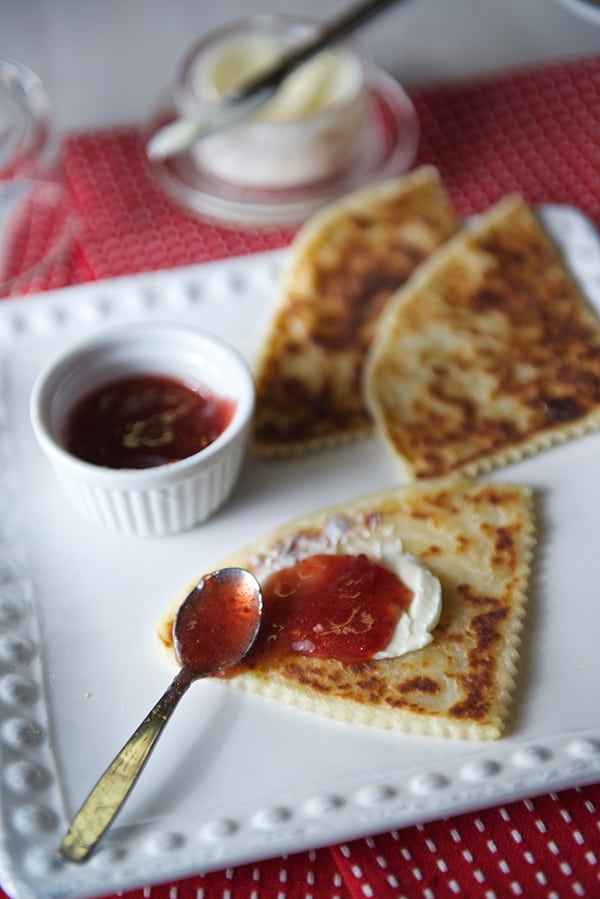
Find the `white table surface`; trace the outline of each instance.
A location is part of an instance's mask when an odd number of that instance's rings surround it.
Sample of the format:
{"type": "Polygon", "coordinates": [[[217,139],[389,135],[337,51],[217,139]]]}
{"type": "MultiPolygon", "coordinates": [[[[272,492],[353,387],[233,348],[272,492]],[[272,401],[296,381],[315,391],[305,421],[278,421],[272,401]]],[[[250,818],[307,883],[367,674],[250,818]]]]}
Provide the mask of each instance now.
{"type": "MultiPolygon", "coordinates": [[[[24,62],[43,78],[52,102],[55,129],[60,132],[135,122],[146,119],[187,49],[207,31],[240,16],[266,11],[301,13],[322,20],[332,17],[349,5],[349,0],[161,0],[0,0],[0,55],[24,62]]],[[[575,57],[600,52],[600,25],[579,17],[556,0],[403,0],[360,29],[360,35],[377,64],[407,86],[443,81],[540,61],[575,57]]]]}

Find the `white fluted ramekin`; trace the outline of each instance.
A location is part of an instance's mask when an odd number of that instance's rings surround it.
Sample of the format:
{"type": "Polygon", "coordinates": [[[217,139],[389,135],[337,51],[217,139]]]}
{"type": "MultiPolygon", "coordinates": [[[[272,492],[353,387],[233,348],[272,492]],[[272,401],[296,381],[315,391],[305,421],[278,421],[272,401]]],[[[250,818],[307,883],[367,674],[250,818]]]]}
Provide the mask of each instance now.
{"type": "Polygon", "coordinates": [[[32,426],[39,445],[51,463],[67,497],[89,519],[114,531],[136,536],[165,536],[185,531],[206,520],[228,500],[238,480],[246,453],[255,399],[253,378],[245,361],[234,349],[218,337],[188,325],[168,322],[137,322],[111,328],[63,353],[40,372],[32,390],[30,408],[32,426]],[[160,375],[196,383],[236,403],[231,421],[215,441],[197,453],[179,461],[144,469],[113,469],[88,463],[73,456],[61,445],[61,433],[69,413],[78,400],[104,383],[138,373],[160,375]]]}

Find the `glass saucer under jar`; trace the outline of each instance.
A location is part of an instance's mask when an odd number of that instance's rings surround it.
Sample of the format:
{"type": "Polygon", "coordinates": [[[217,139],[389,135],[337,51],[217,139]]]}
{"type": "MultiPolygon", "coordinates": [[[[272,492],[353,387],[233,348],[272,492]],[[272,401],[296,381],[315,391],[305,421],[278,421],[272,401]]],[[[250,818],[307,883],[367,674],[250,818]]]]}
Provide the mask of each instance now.
{"type": "MultiPolygon", "coordinates": [[[[297,225],[321,206],[360,185],[398,174],[411,166],[418,143],[418,121],[411,101],[396,81],[374,68],[365,49],[356,40],[348,40],[323,52],[289,76],[273,100],[250,119],[197,143],[190,151],[151,165],[161,186],[178,203],[200,214],[226,223],[254,225],[297,225]]],[[[185,58],[176,79],[168,107],[160,110],[152,121],[150,133],[177,115],[193,115],[201,103],[213,101],[242,79],[275,61],[278,55],[313,38],[319,27],[315,21],[273,14],[260,14],[219,29],[194,46],[185,58]]]]}

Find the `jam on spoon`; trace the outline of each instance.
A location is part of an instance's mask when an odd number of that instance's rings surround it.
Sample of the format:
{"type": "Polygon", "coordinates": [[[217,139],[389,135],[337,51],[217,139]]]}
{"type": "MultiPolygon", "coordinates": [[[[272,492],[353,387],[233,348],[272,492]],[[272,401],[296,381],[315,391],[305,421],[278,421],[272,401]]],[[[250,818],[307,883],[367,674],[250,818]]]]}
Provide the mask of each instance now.
{"type": "Polygon", "coordinates": [[[224,568],[204,577],[192,590],[181,605],[173,626],[174,647],[181,668],[164,694],[102,775],[75,816],[58,852],[66,861],[81,862],[86,860],[109,826],[129,794],[164,727],[179,701],[194,680],[219,673],[237,664],[250,650],[258,633],[262,612],[262,594],[259,584],[250,572],[239,568],[224,568]]]}

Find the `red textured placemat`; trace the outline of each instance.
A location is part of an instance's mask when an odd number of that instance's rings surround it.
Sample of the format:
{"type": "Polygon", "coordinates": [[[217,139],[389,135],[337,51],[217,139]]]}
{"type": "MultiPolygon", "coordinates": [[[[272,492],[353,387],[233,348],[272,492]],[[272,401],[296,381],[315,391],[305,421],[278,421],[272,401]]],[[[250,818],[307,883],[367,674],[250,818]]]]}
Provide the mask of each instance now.
{"type": "MultiPolygon", "coordinates": [[[[349,843],[126,893],[132,899],[394,899],[443,899],[460,896],[489,899],[518,896],[534,899],[600,896],[600,784],[561,792],[349,843]]],[[[437,164],[457,209],[463,216],[480,211],[510,191],[520,191],[531,203],[554,202],[576,205],[600,225],[600,57],[507,73],[502,76],[412,92],[423,128],[418,161],[437,164]]],[[[63,148],[62,161],[78,222],[76,249],[35,288],[187,264],[285,246],[292,236],[291,230],[234,230],[202,222],[177,208],[159,192],[147,169],[138,130],[134,127],[68,137],[63,148]]]]}
{"type": "MultiPolygon", "coordinates": [[[[421,122],[421,139],[417,161],[436,164],[460,214],[477,213],[508,192],[519,191],[532,203],[549,202],[574,204],[600,224],[600,57],[514,72],[486,80],[425,89],[412,94],[421,122]]],[[[77,219],[77,254],[71,256],[71,268],[62,260],[53,276],[24,288],[28,291],[67,283],[171,267],[286,246],[292,236],[293,229],[234,229],[204,222],[173,204],[159,189],[146,162],[140,128],[132,127],[69,136],[63,144],[62,163],[77,219]]]]}
{"type": "Polygon", "coordinates": [[[78,216],[80,241],[90,268],[98,278],[197,263],[245,253],[274,249],[287,245],[293,233],[289,228],[238,229],[206,222],[178,207],[164,195],[155,181],[145,157],[144,143],[137,128],[126,128],[121,130],[76,136],[67,140],[63,149],[63,166],[78,216]]]}
{"type": "MultiPolygon", "coordinates": [[[[436,164],[461,215],[480,211],[508,192],[519,191],[532,203],[553,202],[574,204],[600,223],[600,57],[561,65],[522,71],[480,82],[439,87],[412,93],[422,126],[418,161],[436,164]]],[[[99,277],[173,266],[284,246],[293,233],[286,229],[239,230],[208,224],[179,209],[161,193],[150,174],[137,128],[73,136],[64,143],[63,160],[65,172],[81,222],[81,242],[90,270],[99,277]]]]}
{"type": "Polygon", "coordinates": [[[519,71],[480,81],[426,89],[413,96],[422,127],[419,161],[431,162],[438,166],[458,211],[465,215],[479,212],[509,192],[518,191],[532,204],[547,202],[573,204],[600,225],[600,56],[576,61],[519,71]]]}

